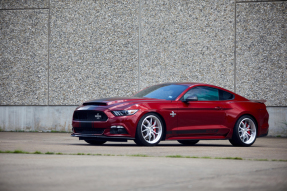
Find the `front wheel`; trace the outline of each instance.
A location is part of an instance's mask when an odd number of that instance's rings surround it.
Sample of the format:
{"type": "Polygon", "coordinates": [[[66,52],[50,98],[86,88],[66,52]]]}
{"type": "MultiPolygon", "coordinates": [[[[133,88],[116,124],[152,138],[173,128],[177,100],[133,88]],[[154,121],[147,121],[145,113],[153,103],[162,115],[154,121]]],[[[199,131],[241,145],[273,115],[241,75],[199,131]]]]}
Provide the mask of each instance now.
{"type": "Polygon", "coordinates": [[[107,141],[103,141],[91,140],[86,140],[84,141],[92,145],[101,145],[105,143],[107,141]]]}
{"type": "Polygon", "coordinates": [[[135,143],[138,145],[143,146],[152,146],[157,145],[160,141],[163,135],[163,129],[164,131],[163,123],[161,119],[158,114],[152,113],[147,113],[149,114],[145,114],[140,120],[137,126],[135,143]]]}
{"type": "Polygon", "coordinates": [[[229,140],[232,145],[235,146],[243,146],[247,147],[252,145],[255,141],[257,136],[257,129],[256,124],[254,120],[251,116],[245,115],[241,117],[240,117],[236,123],[233,132],[232,139],[229,140]]]}

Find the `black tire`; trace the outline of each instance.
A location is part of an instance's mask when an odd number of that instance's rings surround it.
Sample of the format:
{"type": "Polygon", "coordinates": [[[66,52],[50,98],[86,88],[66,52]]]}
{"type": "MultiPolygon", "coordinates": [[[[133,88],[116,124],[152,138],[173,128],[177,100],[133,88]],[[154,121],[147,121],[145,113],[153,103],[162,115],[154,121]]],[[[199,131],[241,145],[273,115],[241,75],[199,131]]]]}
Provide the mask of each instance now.
{"type": "Polygon", "coordinates": [[[134,142],[139,146],[145,146],[139,141],[137,140],[139,139],[134,139],[134,142]]]}
{"type": "Polygon", "coordinates": [[[198,140],[178,140],[178,142],[184,145],[189,145],[190,146],[194,145],[200,141],[198,140]]]}
{"type": "Polygon", "coordinates": [[[106,141],[90,140],[86,140],[84,141],[92,145],[101,145],[105,143],[106,141]]]}
{"type": "Polygon", "coordinates": [[[257,126],[256,122],[253,117],[252,117],[248,115],[242,115],[237,121],[233,130],[233,134],[231,139],[229,139],[230,143],[234,146],[248,147],[252,145],[255,141],[257,136],[257,126]]]}
{"type": "Polygon", "coordinates": [[[159,115],[155,113],[147,113],[141,118],[137,126],[135,139],[134,141],[137,145],[142,146],[154,146],[158,144],[162,138],[164,134],[164,128],[165,130],[164,124],[159,115]],[[151,126],[150,124],[150,118],[152,122],[151,126]]]}

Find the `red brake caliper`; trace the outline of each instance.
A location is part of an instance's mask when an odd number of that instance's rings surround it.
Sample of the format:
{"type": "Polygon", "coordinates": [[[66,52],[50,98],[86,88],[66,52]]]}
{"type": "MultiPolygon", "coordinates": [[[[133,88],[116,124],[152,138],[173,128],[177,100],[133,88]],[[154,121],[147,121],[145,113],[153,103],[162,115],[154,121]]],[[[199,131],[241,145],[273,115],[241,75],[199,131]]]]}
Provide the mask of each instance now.
{"type": "MultiPolygon", "coordinates": [[[[155,129],[152,130],[157,133],[157,130],[155,129]]],[[[154,122],[153,127],[155,127],[155,123],[157,122],[154,122]]],[[[156,137],[156,134],[153,135],[156,137]]]]}
{"type": "Polygon", "coordinates": [[[250,129],[250,125],[246,122],[247,125],[249,125],[245,127],[249,130],[247,132],[250,136],[251,132],[250,129]]]}

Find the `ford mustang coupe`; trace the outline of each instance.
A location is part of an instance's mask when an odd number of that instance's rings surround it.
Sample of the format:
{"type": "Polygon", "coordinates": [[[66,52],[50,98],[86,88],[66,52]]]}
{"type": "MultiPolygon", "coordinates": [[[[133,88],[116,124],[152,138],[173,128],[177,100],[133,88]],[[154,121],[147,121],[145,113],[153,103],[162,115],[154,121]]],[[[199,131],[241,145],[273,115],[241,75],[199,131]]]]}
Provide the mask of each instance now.
{"type": "Polygon", "coordinates": [[[72,123],[73,129],[71,136],[84,140],[89,144],[98,145],[104,144],[107,141],[122,141],[133,140],[137,145],[148,146],[157,145],[160,141],[167,140],[175,140],[184,145],[195,145],[199,140],[218,139],[229,139],[230,143],[235,146],[251,146],[259,136],[267,136],[269,127],[268,123],[269,115],[264,104],[265,100],[249,100],[239,95],[225,89],[212,85],[200,83],[165,83],[146,88],[131,97],[123,97],[98,99],[85,102],[74,111],[72,123]]]}

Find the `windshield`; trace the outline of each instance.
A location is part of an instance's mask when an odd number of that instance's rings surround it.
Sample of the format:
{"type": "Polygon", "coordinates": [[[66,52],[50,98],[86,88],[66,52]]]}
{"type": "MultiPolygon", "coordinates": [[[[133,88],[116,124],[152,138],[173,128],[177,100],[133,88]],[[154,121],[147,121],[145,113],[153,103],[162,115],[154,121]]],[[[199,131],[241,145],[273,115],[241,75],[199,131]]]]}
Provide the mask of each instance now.
{"type": "Polygon", "coordinates": [[[157,85],[149,87],[139,92],[132,97],[143,97],[160,99],[171,100],[175,100],[182,92],[188,88],[189,87],[185,85],[167,84],[159,84],[161,85],[157,85]]]}

